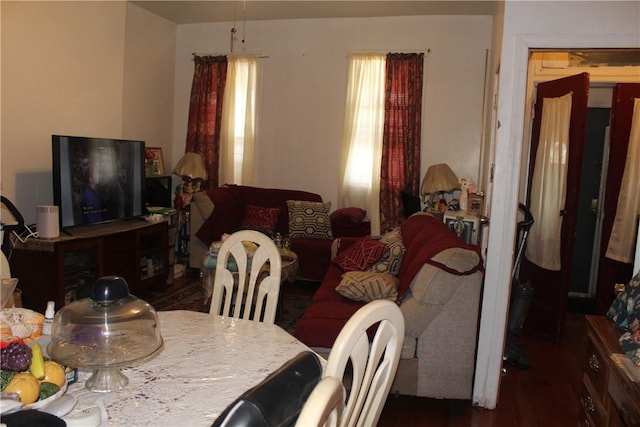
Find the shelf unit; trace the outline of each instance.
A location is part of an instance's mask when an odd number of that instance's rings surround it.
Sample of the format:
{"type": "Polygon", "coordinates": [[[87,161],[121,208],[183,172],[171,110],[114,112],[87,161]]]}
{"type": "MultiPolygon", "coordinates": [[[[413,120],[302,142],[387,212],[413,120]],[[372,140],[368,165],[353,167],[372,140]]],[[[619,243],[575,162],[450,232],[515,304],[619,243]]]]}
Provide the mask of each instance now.
{"type": "Polygon", "coordinates": [[[14,239],[10,261],[12,274],[19,279],[18,287],[22,290],[22,302],[24,307],[43,312],[49,299],[56,302],[56,307],[60,307],[75,300],[88,297],[93,283],[97,278],[108,275],[119,275],[125,278],[132,294],[153,287],[164,287],[169,273],[168,222],[153,223],[137,220],[127,220],[81,227],[72,229],[73,236],[63,236],[53,239],[30,239],[25,242],[14,239]]]}

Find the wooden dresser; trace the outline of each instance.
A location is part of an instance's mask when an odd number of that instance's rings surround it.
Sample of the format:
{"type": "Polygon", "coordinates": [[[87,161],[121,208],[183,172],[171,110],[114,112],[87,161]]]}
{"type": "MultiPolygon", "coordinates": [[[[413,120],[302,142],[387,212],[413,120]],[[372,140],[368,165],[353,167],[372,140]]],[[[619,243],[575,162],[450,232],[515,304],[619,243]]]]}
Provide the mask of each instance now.
{"type": "Polygon", "coordinates": [[[582,392],[580,398],[582,409],[580,416],[580,425],[586,427],[597,427],[640,426],[640,368],[634,367],[621,349],[618,340],[621,334],[610,319],[604,316],[586,316],[588,339],[582,392]]]}

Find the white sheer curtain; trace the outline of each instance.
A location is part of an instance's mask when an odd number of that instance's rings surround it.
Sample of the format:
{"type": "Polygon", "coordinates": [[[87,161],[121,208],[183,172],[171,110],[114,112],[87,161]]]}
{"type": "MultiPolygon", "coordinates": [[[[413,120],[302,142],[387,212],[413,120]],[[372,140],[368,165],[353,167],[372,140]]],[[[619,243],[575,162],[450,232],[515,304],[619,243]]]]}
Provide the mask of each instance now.
{"type": "Polygon", "coordinates": [[[528,259],[535,264],[545,269],[552,270],[560,270],[561,266],[560,256],[562,219],[560,212],[564,207],[566,192],[566,183],[569,143],[569,132],[572,97],[570,93],[561,97],[555,98],[544,98],[543,102],[540,135],[535,161],[535,166],[532,179],[530,209],[535,221],[529,233],[525,254],[528,259]]]}
{"type": "Polygon", "coordinates": [[[625,263],[633,263],[633,260],[637,221],[640,209],[640,99],[635,98],[627,155],[617,206],[614,222],[605,257],[625,263]]]}
{"type": "Polygon", "coordinates": [[[220,182],[250,185],[254,184],[256,95],[258,56],[232,55],[228,57],[227,75],[223,105],[221,133],[220,174],[220,182]]]}
{"type": "Polygon", "coordinates": [[[381,152],[384,118],[384,95],[386,55],[364,54],[349,56],[348,84],[346,101],[342,159],[342,178],[339,190],[340,206],[358,207],[367,210],[371,223],[371,234],[380,235],[379,197],[381,152]]]}

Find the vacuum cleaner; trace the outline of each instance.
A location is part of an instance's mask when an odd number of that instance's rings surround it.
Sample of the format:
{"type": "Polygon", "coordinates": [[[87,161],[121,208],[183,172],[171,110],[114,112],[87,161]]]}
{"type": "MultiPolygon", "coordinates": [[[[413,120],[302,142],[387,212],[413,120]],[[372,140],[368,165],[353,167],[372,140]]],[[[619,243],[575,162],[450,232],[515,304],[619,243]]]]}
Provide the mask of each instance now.
{"type": "Polygon", "coordinates": [[[517,223],[516,245],[517,251],[512,274],[512,284],[505,350],[503,361],[520,369],[528,369],[529,363],[525,348],[519,341],[520,333],[526,317],[533,294],[533,289],[529,282],[522,283],[518,281],[517,277],[528,234],[531,227],[534,222],[533,217],[527,206],[519,202],[519,209],[524,213],[524,219],[517,223]]]}

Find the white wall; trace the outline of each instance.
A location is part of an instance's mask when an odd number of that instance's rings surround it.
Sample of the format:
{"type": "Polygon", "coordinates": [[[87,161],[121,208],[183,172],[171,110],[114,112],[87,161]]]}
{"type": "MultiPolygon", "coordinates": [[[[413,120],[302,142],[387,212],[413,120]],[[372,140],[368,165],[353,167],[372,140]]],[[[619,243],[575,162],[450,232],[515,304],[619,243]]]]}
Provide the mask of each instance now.
{"type": "MultiPolygon", "coordinates": [[[[126,21],[127,21],[124,57],[125,65],[124,69],[122,135],[128,138],[145,140],[147,147],[162,147],[165,159],[170,157],[173,151],[172,139],[173,125],[173,91],[176,37],[176,25],[134,5],[128,4],[126,21]]],[[[173,165],[165,160],[165,167],[169,174],[173,165]]]]}
{"type": "Polygon", "coordinates": [[[59,134],[102,137],[149,139],[170,150],[172,103],[172,88],[174,53],[171,49],[175,39],[175,27],[164,20],[123,2],[24,2],[2,1],[1,31],[2,35],[1,111],[2,121],[0,149],[1,194],[12,200],[23,214],[27,223],[34,223],[36,205],[52,204],[51,134],[59,134]],[[144,38],[145,34],[160,40],[144,38]]]}
{"type": "Polygon", "coordinates": [[[495,170],[494,189],[491,200],[491,224],[482,308],[476,379],[474,386],[474,402],[491,409],[496,405],[499,386],[505,328],[513,258],[521,153],[525,137],[523,133],[528,51],[535,48],[589,48],[640,47],[640,3],[636,1],[599,1],[533,2],[507,1],[505,5],[499,82],[498,119],[501,124],[494,141],[495,151],[495,170]]]}
{"type": "MultiPolygon", "coordinates": [[[[477,179],[481,131],[485,54],[491,43],[492,19],[487,16],[417,16],[413,17],[317,19],[267,21],[251,21],[246,23],[245,52],[266,55],[261,61],[261,88],[258,123],[259,156],[256,186],[302,189],[318,193],[336,206],[343,124],[347,61],[348,54],[355,52],[414,52],[431,50],[426,59],[423,114],[422,173],[430,164],[447,162],[459,176],[467,175],[477,179]]],[[[174,144],[180,144],[183,153],[193,68],[192,54],[229,54],[231,23],[183,25],[178,26],[176,66],[174,144]]],[[[238,39],[235,44],[235,53],[241,53],[242,23],[237,23],[238,39]]],[[[173,162],[177,162],[181,154],[175,152],[173,162]]]]}

